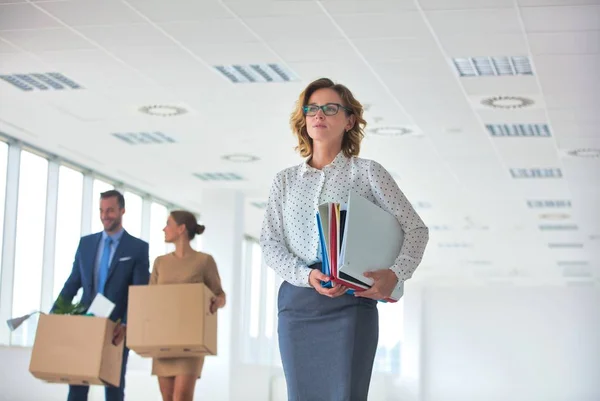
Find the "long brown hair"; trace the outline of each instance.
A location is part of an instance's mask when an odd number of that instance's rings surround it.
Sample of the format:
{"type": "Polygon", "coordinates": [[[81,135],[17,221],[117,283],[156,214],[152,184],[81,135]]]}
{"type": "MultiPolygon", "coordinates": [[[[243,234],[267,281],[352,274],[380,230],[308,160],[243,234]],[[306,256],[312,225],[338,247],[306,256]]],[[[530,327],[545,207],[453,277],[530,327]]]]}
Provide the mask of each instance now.
{"type": "Polygon", "coordinates": [[[206,226],[198,224],[195,215],[188,211],[181,210],[170,211],[170,215],[173,219],[178,225],[185,225],[189,240],[194,240],[195,235],[199,235],[203,233],[206,226]]]}
{"type": "Polygon", "coordinates": [[[306,119],[302,108],[307,105],[310,98],[314,92],[320,89],[328,88],[337,92],[341,98],[343,105],[351,110],[349,113],[354,115],[356,120],[354,126],[344,134],[342,142],[342,149],[346,157],[359,156],[361,142],[364,137],[364,129],[367,123],[362,117],[364,109],[361,103],[355,98],[350,90],[344,85],[334,83],[331,79],[325,78],[321,78],[309,84],[300,95],[290,118],[290,125],[293,132],[298,137],[298,144],[295,149],[299,151],[302,157],[307,157],[313,155],[313,141],[308,134],[306,124],[306,119]]]}

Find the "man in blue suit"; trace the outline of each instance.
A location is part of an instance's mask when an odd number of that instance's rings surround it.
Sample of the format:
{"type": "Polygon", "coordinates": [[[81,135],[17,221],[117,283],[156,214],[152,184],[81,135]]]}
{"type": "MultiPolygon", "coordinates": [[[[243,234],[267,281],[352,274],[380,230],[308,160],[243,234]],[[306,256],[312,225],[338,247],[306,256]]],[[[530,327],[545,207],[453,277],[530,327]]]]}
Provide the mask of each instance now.
{"type": "MultiPolygon", "coordinates": [[[[114,189],[101,194],[100,203],[100,216],[104,228],[102,232],[82,237],[76,253],[72,271],[59,296],[71,303],[81,287],[83,290],[81,302],[88,307],[99,292],[116,305],[110,317],[114,322],[120,319],[121,324],[117,326],[113,335],[113,343],[118,344],[125,339],[126,330],[128,299],[128,286],[133,285],[147,285],[149,281],[149,247],[147,243],[128,234],[122,227],[122,217],[125,212],[125,203],[123,195],[114,189]]],[[[124,347],[120,387],[107,386],[105,391],[106,401],[124,401],[125,373],[129,349],[124,347]]],[[[77,386],[71,385],[69,389],[68,401],[87,401],[89,386],[77,386]]]]}

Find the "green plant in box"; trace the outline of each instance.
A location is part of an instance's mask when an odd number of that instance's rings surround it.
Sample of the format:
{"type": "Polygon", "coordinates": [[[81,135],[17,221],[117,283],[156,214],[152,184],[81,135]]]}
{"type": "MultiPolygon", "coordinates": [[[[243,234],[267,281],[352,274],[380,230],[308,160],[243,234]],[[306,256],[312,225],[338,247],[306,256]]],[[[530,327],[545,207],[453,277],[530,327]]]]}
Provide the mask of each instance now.
{"type": "Polygon", "coordinates": [[[52,314],[73,315],[81,315],[85,314],[87,307],[80,302],[73,304],[60,296],[59,296],[56,302],[52,314]]]}

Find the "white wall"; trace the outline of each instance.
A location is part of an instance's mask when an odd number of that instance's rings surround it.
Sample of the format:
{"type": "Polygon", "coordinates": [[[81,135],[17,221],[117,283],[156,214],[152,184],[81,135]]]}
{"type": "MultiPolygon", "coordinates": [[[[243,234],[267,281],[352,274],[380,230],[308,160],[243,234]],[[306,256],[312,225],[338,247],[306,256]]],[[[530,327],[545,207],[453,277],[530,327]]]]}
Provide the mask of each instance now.
{"type": "Polygon", "coordinates": [[[600,401],[600,292],[598,288],[570,288],[566,287],[530,288],[499,288],[443,289],[428,289],[423,294],[422,401],[505,401],[600,401]]]}

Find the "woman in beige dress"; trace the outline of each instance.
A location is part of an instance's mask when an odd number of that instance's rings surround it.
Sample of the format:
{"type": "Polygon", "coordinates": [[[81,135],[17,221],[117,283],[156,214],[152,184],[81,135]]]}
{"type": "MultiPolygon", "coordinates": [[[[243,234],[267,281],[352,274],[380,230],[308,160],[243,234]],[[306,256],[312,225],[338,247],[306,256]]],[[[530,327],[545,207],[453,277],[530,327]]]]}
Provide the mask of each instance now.
{"type": "MultiPolygon", "coordinates": [[[[192,283],[203,283],[215,294],[210,307],[212,313],[226,304],[225,294],[221,286],[220,278],[215,261],[211,255],[196,251],[191,247],[190,242],[195,236],[203,233],[205,227],[198,224],[194,215],[186,211],[172,211],[163,230],[165,234],[165,242],[175,244],[175,251],[155,259],[149,285],[192,283]]],[[[205,357],[194,357],[192,358],[153,358],[152,374],[157,376],[163,401],[192,401],[197,378],[200,377],[205,357]]]]}

